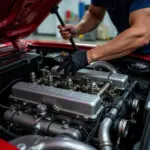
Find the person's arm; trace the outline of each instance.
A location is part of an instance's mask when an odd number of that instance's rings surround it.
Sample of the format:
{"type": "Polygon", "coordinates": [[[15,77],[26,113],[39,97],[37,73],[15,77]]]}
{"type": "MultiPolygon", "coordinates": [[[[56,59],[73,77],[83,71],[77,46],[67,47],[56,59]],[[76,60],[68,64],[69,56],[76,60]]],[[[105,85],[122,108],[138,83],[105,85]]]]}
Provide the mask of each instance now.
{"type": "Polygon", "coordinates": [[[92,49],[93,50],[89,50],[87,54],[88,60],[89,64],[90,63],[97,60],[108,60],[120,57],[122,57],[133,52],[134,51],[139,48],[149,44],[150,40],[150,8],[144,8],[146,9],[142,9],[132,12],[130,15],[130,23],[131,27],[125,31],[109,42],[105,44],[92,49]]]}
{"type": "Polygon", "coordinates": [[[78,35],[86,33],[91,31],[94,30],[103,19],[104,18],[105,10],[103,7],[99,6],[95,6],[92,4],[91,4],[89,9],[85,14],[83,18],[80,22],[80,23],[74,26],[75,25],[68,24],[64,26],[66,27],[64,27],[60,25],[58,27],[60,30],[60,32],[62,36],[65,40],[69,39],[72,35],[72,37],[77,37],[78,35]]]}
{"type": "Polygon", "coordinates": [[[82,19],[79,24],[76,25],[77,31],[77,33],[78,35],[86,33],[91,31],[95,29],[103,19],[106,11],[103,7],[97,7],[92,4],[91,3],[89,10],[87,11],[82,19]]]}

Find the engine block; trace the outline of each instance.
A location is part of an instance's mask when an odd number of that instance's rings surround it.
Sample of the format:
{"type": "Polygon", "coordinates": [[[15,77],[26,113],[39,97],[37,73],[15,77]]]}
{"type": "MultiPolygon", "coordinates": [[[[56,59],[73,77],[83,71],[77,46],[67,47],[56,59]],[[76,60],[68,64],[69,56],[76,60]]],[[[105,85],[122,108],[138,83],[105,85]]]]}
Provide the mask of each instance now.
{"type": "Polygon", "coordinates": [[[110,137],[116,138],[113,134],[118,136],[115,140],[126,138],[129,132],[130,120],[134,120],[136,118],[139,111],[139,99],[133,98],[132,92],[134,94],[139,81],[129,82],[129,76],[117,72],[117,70],[112,65],[105,62],[99,62],[99,63],[90,65],[85,68],[78,71],[74,76],[70,75],[64,79],[63,72],[57,72],[58,66],[51,68],[47,66],[41,68],[36,72],[30,72],[30,81],[27,82],[23,81],[15,83],[11,88],[11,92],[10,99],[11,107],[5,111],[4,118],[7,123],[8,127],[11,131],[15,131],[20,130],[19,134],[24,134],[24,131],[31,134],[47,136],[52,138],[57,137],[65,137],[70,139],[74,139],[78,141],[83,141],[95,147],[106,145],[113,145],[110,137]]]}
{"type": "Polygon", "coordinates": [[[75,76],[69,76],[68,78],[64,78],[61,76],[62,72],[57,72],[57,66],[50,70],[48,67],[41,69],[41,77],[37,78],[35,73],[31,73],[30,78],[32,83],[20,82],[16,84],[12,87],[12,98],[19,101],[30,103],[38,105],[39,104],[43,104],[50,108],[50,107],[56,111],[60,113],[66,113],[83,118],[90,119],[96,119],[99,114],[103,108],[103,104],[106,103],[105,98],[105,91],[109,95],[113,96],[118,95],[116,93],[125,89],[128,84],[128,76],[126,75],[115,73],[96,70],[88,69],[82,69],[77,72],[75,76]]]}

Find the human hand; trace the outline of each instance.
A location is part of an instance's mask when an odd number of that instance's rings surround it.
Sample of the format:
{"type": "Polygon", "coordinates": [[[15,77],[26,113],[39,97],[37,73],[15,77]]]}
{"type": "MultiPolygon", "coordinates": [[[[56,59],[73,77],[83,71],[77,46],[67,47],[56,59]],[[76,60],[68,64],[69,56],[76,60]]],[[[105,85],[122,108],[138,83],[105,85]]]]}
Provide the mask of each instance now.
{"type": "Polygon", "coordinates": [[[70,37],[74,37],[72,38],[77,37],[77,28],[74,26],[70,24],[68,24],[64,26],[64,27],[60,25],[58,27],[60,33],[62,37],[66,40],[70,39],[70,37]]]}
{"type": "Polygon", "coordinates": [[[66,77],[71,73],[72,75],[76,75],[75,74],[78,70],[83,68],[87,66],[88,64],[87,51],[85,50],[81,50],[76,52],[72,55],[68,55],[70,56],[65,57],[63,62],[60,66],[57,71],[60,72],[62,70],[64,70],[64,75],[62,76],[66,77]]]}

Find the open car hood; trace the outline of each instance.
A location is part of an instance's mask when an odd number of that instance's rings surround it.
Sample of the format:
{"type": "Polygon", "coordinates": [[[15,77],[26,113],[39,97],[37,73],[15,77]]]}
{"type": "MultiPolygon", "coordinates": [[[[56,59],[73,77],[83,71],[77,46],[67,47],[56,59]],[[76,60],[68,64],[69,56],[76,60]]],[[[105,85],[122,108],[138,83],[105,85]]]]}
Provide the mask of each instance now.
{"type": "Polygon", "coordinates": [[[11,41],[12,42],[18,39],[27,37],[29,35],[33,32],[35,31],[35,30],[50,13],[51,9],[61,1],[62,0],[5,0],[1,2],[0,9],[0,43],[11,41]]]}

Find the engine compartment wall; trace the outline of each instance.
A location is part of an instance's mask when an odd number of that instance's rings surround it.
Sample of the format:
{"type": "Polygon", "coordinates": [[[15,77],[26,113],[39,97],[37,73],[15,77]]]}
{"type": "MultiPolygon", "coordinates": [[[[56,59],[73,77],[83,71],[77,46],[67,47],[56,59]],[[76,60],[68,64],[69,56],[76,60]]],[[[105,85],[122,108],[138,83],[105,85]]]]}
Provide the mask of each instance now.
{"type": "MultiPolygon", "coordinates": [[[[8,95],[8,93],[11,93],[11,86],[15,83],[16,83],[21,80],[28,81],[29,81],[29,76],[30,72],[35,71],[37,71],[38,64],[37,63],[39,59],[40,61],[40,56],[39,54],[27,53],[23,52],[19,52],[19,53],[6,57],[2,58],[0,58],[0,92],[0,103],[5,105],[8,106],[9,106],[8,95]],[[8,87],[5,89],[3,88],[8,87]]],[[[0,113],[1,115],[1,111],[0,113]]]]}

